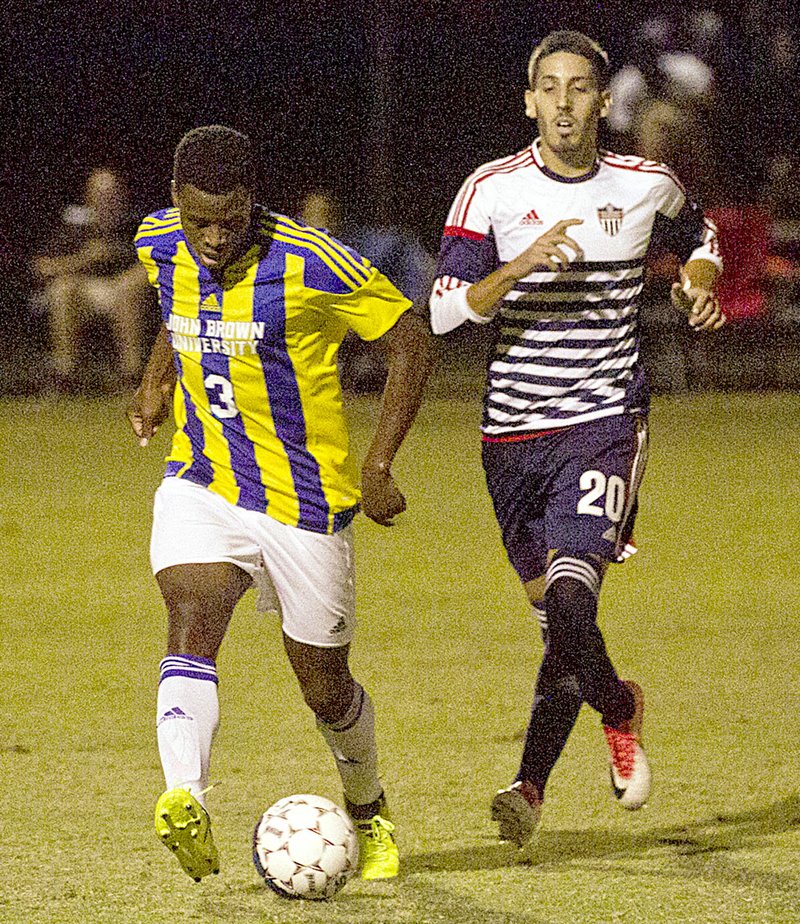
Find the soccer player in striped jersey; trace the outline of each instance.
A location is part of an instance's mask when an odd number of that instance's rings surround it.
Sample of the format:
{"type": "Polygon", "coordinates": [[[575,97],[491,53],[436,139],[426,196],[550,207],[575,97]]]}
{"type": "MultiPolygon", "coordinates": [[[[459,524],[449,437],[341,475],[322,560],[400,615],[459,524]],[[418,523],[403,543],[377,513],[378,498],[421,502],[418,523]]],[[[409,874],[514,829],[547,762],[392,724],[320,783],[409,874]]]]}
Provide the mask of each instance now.
{"type": "Polygon", "coordinates": [[[725,322],[713,289],[721,265],[715,229],[665,165],[598,150],[598,125],[612,104],[607,89],[608,56],[594,41],[578,32],[560,31],[549,34],[530,56],[525,102],[527,115],[538,122],[539,137],[519,153],[481,166],[463,183],[447,218],[430,306],[433,331],[442,335],[465,321],[481,324],[496,318],[497,336],[488,369],[482,424],[483,465],[505,547],[543,630],[545,647],[519,771],[513,785],[496,793],[491,807],[501,838],[527,846],[538,826],[546,782],[585,701],[600,714],[609,748],[612,786],[621,804],[630,810],[643,806],[650,792],[650,772],[642,745],[644,695],[639,684],[618,678],[597,623],[597,601],[606,566],[626,557],[646,455],[648,394],[638,355],[637,313],[647,252],[653,238],[660,237],[682,260],[681,282],[673,285],[673,302],[696,331],[717,329],[725,322]]]}
{"type": "Polygon", "coordinates": [[[259,609],[277,609],[281,614],[285,648],[303,694],[334,757],[360,840],[363,878],[380,879],[397,876],[399,860],[378,771],[371,698],[349,673],[348,654],[355,623],[352,521],[359,507],[378,524],[390,525],[406,504],[391,476],[391,463],[418,409],[431,357],[427,325],[408,300],[364,258],[327,235],[255,204],[250,143],[246,136],[224,126],[203,126],[186,134],[175,151],[172,207],[145,217],[136,236],[137,253],[158,293],[163,322],[141,384],[127,411],[135,432],[144,446],[173,406],[177,426],[154,508],[150,561],[168,610],[168,651],[161,665],[157,710],[158,745],[167,787],[156,806],[156,831],[190,876],[197,880],[220,869],[205,804],[212,739],[219,721],[217,655],[236,603],[251,585],[259,590],[259,609]],[[361,470],[361,488],[349,443],[336,365],[338,347],[348,329],[367,340],[382,340],[389,354],[389,374],[377,428],[361,470]]]}

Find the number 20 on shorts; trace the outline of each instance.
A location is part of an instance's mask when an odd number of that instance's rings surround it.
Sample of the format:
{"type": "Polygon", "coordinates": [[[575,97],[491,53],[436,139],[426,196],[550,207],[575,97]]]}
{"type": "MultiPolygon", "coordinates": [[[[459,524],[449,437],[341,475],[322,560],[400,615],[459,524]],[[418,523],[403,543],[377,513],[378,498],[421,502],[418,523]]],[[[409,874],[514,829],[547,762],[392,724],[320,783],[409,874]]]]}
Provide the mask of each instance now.
{"type": "Polygon", "coordinates": [[[618,475],[607,476],[598,470],[587,470],[580,477],[580,490],[584,493],[577,504],[577,513],[601,517],[605,516],[613,523],[617,523],[621,520],[625,505],[626,485],[624,480],[618,475]]]}

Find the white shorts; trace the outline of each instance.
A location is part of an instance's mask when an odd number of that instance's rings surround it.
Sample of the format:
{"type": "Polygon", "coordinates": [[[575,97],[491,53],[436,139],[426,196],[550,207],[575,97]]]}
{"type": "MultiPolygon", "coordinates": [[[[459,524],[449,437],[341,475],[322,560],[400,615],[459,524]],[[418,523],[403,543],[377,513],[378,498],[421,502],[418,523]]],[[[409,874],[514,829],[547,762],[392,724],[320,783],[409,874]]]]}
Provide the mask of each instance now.
{"type": "Polygon", "coordinates": [[[352,641],[355,628],[355,583],[352,524],[334,534],[320,534],[284,524],[265,514],[235,506],[206,488],[176,477],[166,477],[156,492],[151,542],[151,563],[154,574],[174,565],[228,561],[237,565],[250,575],[259,593],[257,607],[259,611],[276,611],[281,615],[283,631],[295,641],[319,647],[340,647],[352,641]]]}

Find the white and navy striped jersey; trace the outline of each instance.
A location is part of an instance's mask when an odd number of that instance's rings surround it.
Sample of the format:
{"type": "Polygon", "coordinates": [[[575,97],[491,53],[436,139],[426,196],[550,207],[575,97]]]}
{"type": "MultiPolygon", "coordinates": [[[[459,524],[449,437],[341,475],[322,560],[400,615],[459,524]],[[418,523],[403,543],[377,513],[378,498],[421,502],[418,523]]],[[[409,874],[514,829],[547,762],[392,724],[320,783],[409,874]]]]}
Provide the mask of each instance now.
{"type": "MultiPolygon", "coordinates": [[[[488,370],[482,426],[484,439],[512,439],[610,415],[644,410],[648,394],[638,357],[637,315],[647,252],[655,235],[684,262],[692,258],[710,260],[721,268],[716,231],[666,165],[601,151],[592,172],[575,179],[559,176],[543,165],[538,140],[521,152],[483,165],[466,180],[448,213],[430,305],[434,333],[444,333],[449,327],[436,319],[454,315],[447,303],[466,305],[466,288],[527,249],[535,240],[561,220],[577,218],[584,222],[565,231],[582,247],[585,259],[557,272],[535,272],[519,281],[503,300],[497,323],[498,334],[488,370]]],[[[478,316],[463,307],[458,318],[478,316]]]]}

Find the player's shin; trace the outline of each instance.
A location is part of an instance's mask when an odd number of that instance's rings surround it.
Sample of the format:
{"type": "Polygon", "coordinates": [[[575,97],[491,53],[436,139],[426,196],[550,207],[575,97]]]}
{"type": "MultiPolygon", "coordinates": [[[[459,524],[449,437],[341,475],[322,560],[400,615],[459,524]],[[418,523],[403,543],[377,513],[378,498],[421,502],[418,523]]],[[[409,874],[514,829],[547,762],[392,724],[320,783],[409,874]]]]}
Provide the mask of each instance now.
{"type": "Polygon", "coordinates": [[[602,579],[591,563],[577,556],[558,555],[552,561],[547,571],[546,600],[548,619],[549,645],[554,656],[578,678],[582,695],[587,703],[601,714],[604,724],[615,726],[631,717],[634,710],[634,702],[629,690],[620,680],[608,655],[602,634],[597,624],[597,600],[602,579]]]}
{"type": "Polygon", "coordinates": [[[382,786],[378,777],[373,705],[369,696],[358,683],[353,683],[354,695],[351,705],[337,722],[324,722],[317,718],[318,726],[333,754],[342,780],[345,798],[345,806],[355,824],[359,845],[361,877],[366,880],[381,880],[393,878],[399,874],[399,854],[394,835],[395,827],[389,818],[382,786]]]}
{"type": "Polygon", "coordinates": [[[375,731],[374,708],[370,696],[359,684],[355,682],[353,700],[344,714],[335,722],[326,722],[317,717],[317,724],[334,757],[342,781],[344,794],[349,806],[368,806],[380,799],[383,790],[378,775],[375,731]]]}
{"type": "Polygon", "coordinates": [[[544,600],[533,604],[533,613],[540,625],[545,646],[545,654],[538,674],[530,720],[526,732],[522,758],[516,780],[533,782],[542,797],[549,776],[564,747],[577,718],[582,702],[580,687],[577,677],[553,655],[551,647],[548,643],[548,629],[544,600]]]}
{"type": "Polygon", "coordinates": [[[213,737],[219,724],[219,708],[216,665],[213,660],[187,655],[169,655],[161,663],[161,674],[157,702],[157,731],[158,745],[167,791],[178,786],[191,792],[200,803],[204,804],[203,792],[207,786],[213,737]]]}

